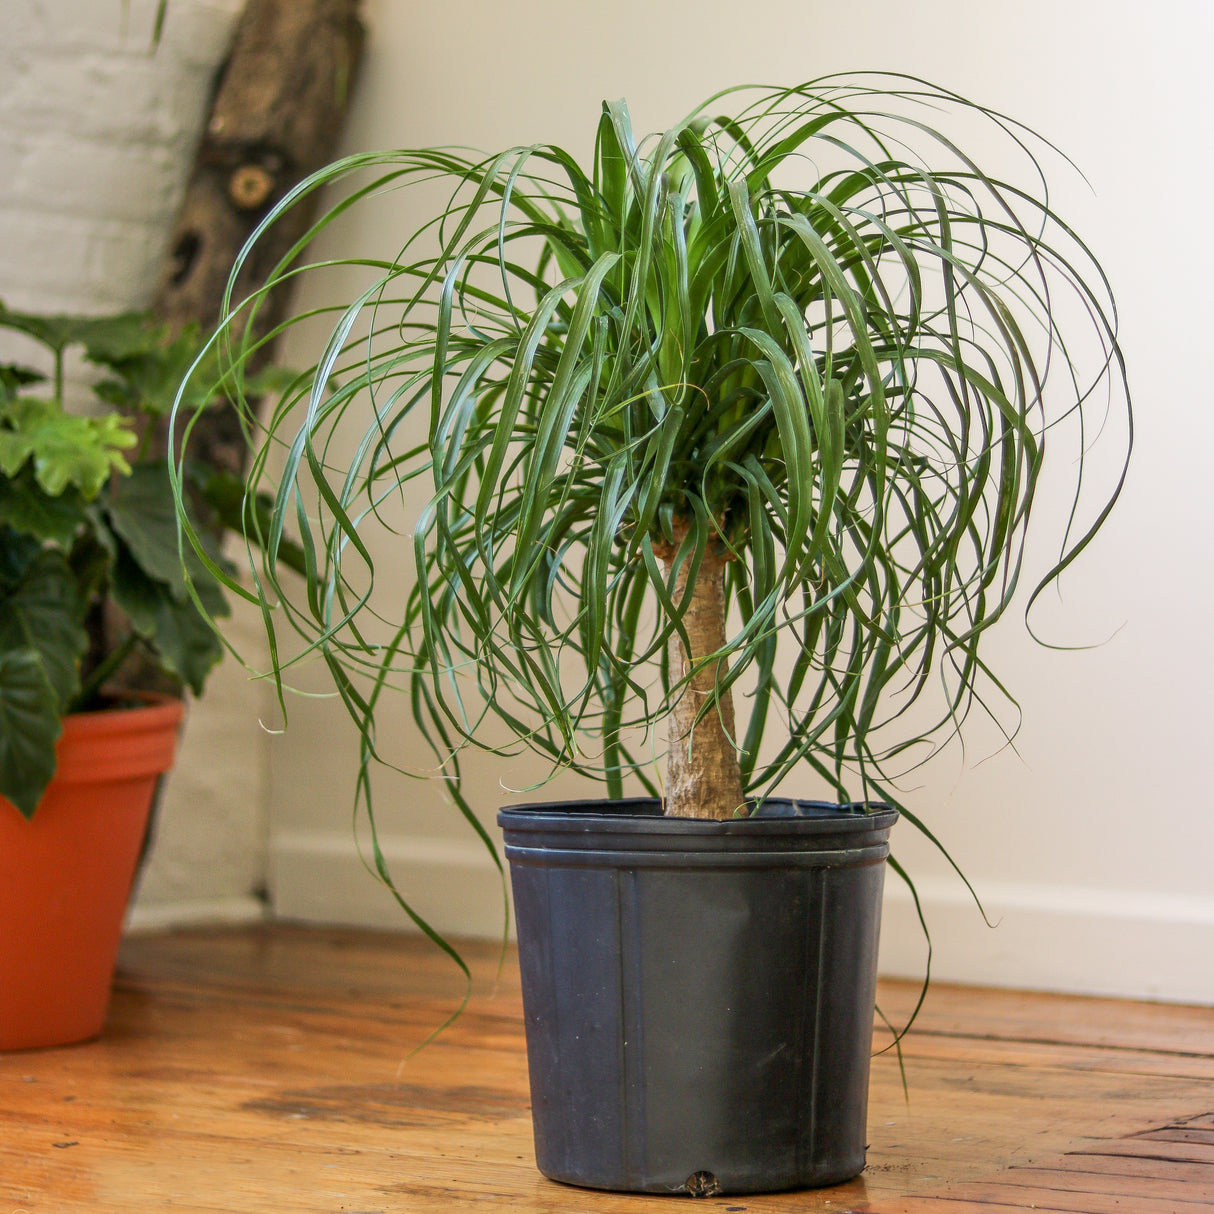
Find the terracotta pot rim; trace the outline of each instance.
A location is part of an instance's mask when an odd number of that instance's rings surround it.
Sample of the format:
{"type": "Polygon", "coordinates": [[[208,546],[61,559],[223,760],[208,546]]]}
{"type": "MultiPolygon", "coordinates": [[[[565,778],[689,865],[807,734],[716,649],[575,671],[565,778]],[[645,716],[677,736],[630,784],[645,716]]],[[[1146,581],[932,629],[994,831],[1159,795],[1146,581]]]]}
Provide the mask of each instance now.
{"type": "Polygon", "coordinates": [[[73,782],[135,778],[147,774],[165,772],[172,766],[185,709],[185,701],[168,695],[142,693],[132,698],[145,699],[146,703],[67,715],[62,720],[62,732],[57,744],[58,762],[55,781],[73,782]]]}
{"type": "Polygon", "coordinates": [[[124,690],[114,695],[121,701],[104,708],[70,713],[62,718],[65,731],[105,732],[109,728],[122,730],[128,727],[131,714],[140,714],[141,723],[146,720],[149,725],[162,723],[179,722],[185,715],[185,699],[164,693],[124,690]]]}

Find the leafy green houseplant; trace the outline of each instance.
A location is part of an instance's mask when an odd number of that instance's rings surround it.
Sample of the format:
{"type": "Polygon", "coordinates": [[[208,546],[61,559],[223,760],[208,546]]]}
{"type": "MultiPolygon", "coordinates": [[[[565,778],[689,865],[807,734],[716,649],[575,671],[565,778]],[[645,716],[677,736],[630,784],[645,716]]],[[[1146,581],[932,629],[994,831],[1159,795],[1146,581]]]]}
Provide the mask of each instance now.
{"type": "MultiPolygon", "coordinates": [[[[122,925],[159,778],[172,766],[186,689],[198,695],[223,649],[211,621],[228,610],[223,592],[197,560],[184,569],[178,552],[175,492],[156,432],[202,345],[195,331],[173,337],[138,314],[90,318],[20,314],[0,306],[0,329],[20,361],[0,363],[0,1050],[56,1045],[92,1038],[102,1031],[122,925]],[[78,354],[91,366],[94,381],[84,400],[69,400],[67,358],[78,354]]],[[[211,462],[190,464],[186,474],[191,516],[205,532],[204,548],[215,562],[220,529],[238,520],[243,483],[233,470],[211,462]]],[[[221,399],[212,359],[186,406],[199,412],[221,399]]]]}
{"type": "MultiPolygon", "coordinates": [[[[755,944],[789,903],[826,922],[826,870],[844,853],[879,858],[902,777],[959,733],[972,709],[993,714],[1015,702],[980,654],[984,637],[1014,602],[1047,447],[1068,453],[1050,466],[1073,475],[1063,537],[1027,605],[1087,547],[1119,493],[1132,431],[1113,302],[1100,265],[1049,204],[1043,166],[1054,150],[1014,121],[911,77],[869,76],[718,94],[667,131],[637,142],[623,102],[604,105],[590,168],[544,144],[485,157],[442,148],[351,157],[300,187],[350,186],[330,218],[368,194],[440,188],[444,202],[389,261],[352,260],[369,273],[365,288],[344,307],[315,369],[266,421],[251,491],[267,476],[276,504],[257,541],[256,587],[282,672],[301,654],[322,657],[362,739],[358,795],[370,812],[379,697],[403,685],[452,799],[493,848],[460,785],[460,757],[467,747],[537,754],[548,774],[570,770],[602,783],[608,802],[569,807],[569,829],[539,811],[524,823],[503,813],[522,939],[533,909],[547,906],[540,953],[598,899],[608,922],[649,898],[637,883],[655,864],[632,856],[598,893],[568,875],[608,863],[568,857],[588,834],[607,831],[600,855],[622,853],[615,820],[641,818],[642,850],[667,856],[753,835],[748,857],[799,848],[771,820],[832,821],[836,854],[767,903],[729,893],[701,923],[683,920],[711,880],[652,893],[654,916],[678,921],[686,962],[658,998],[676,1023],[706,1001],[745,1006],[737,943],[728,927],[741,912],[755,944]],[[275,553],[289,535],[305,551],[308,589],[297,599],[279,577],[275,553]],[[1121,447],[1106,483],[1094,490],[1088,440],[1102,425],[1121,447]],[[1001,170],[990,174],[941,127],[955,120],[977,127],[1001,170]],[[377,562],[410,558],[416,579],[403,603],[377,579],[377,562]],[[726,938],[713,980],[688,972],[686,949],[726,938]],[[788,779],[837,803],[835,812],[784,799],[788,779]],[[547,864],[565,875],[539,893],[518,875],[547,864]]],[[[663,968],[619,941],[591,964],[546,962],[524,980],[540,1168],[592,1185],[706,1192],[821,1183],[863,1166],[863,1102],[849,1080],[849,1141],[826,1163],[800,1137],[762,1177],[719,1128],[757,1120],[738,1087],[739,1064],[698,1060],[688,1073],[731,1075],[702,1116],[675,1098],[677,1130],[620,1149],[620,1167],[585,1162],[569,1128],[586,1113],[573,1091],[536,1093],[536,1080],[580,1074],[553,1022],[629,1040],[598,1004],[588,974],[663,968]],[[544,986],[561,966],[585,980],[571,995],[544,986]]],[[[874,929],[853,968],[858,1002],[871,1001],[876,912],[854,906],[849,920],[874,929]]],[[[812,1098],[799,1086],[779,1112],[780,1125],[801,1125],[812,1098]]],[[[820,997],[772,1020],[826,1023],[820,997]]],[[[624,1064],[621,1089],[659,1064],[647,1054],[624,1064]]],[[[816,991],[806,960],[794,981],[816,991]]],[[[589,927],[573,950],[595,948],[589,927]]]]}
{"type": "MultiPolygon", "coordinates": [[[[21,314],[0,307],[0,328],[19,361],[0,364],[0,1050],[59,1045],[96,1036],[103,1026],[122,925],[158,781],[172,765],[186,687],[197,694],[223,649],[209,621],[227,610],[222,592],[195,561],[190,589],[179,557],[173,489],[155,429],[201,344],[193,332],[172,339],[137,315],[85,319],[21,314]],[[91,366],[96,380],[84,400],[69,402],[67,359],[79,352],[91,366]]],[[[219,468],[190,468],[195,517],[206,524],[210,548],[235,477],[219,468]]],[[[210,387],[191,398],[190,408],[201,408],[212,400],[210,387]]]]}
{"type": "MultiPolygon", "coordinates": [[[[0,309],[0,328],[28,338],[50,366],[49,374],[18,362],[0,367],[0,792],[27,817],[33,814],[55,769],[55,747],[65,715],[96,710],[132,691],[201,692],[207,674],[223,653],[219,639],[189,594],[177,549],[174,498],[165,464],[150,451],[156,420],[168,411],[179,382],[197,354],[199,339],[190,332],[172,340],[137,314],[100,318],[42,317],[0,309]],[[77,349],[99,373],[91,409],[65,410],[65,358],[77,349]]],[[[195,592],[210,617],[227,612],[222,592],[195,561],[195,592]]]]}

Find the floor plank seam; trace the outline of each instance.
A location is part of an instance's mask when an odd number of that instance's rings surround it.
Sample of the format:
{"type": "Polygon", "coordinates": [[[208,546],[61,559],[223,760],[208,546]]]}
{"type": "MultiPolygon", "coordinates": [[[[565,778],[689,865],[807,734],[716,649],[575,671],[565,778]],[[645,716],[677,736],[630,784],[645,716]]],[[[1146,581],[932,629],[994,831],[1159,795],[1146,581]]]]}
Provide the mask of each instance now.
{"type": "Polygon", "coordinates": [[[1081,1150],[1077,1151],[1064,1152],[1063,1158],[1103,1158],[1140,1159],[1146,1161],[1173,1163],[1185,1163],[1200,1167],[1214,1168],[1214,1158],[1208,1161],[1197,1159],[1193,1159],[1183,1156],[1158,1154],[1128,1154],[1116,1151],[1081,1150]]]}
{"type": "Polygon", "coordinates": [[[1094,1050],[1158,1056],[1214,1060],[1214,1051],[1193,1051],[1143,1046],[1132,1046],[1103,1042],[1098,1043],[1072,1040],[989,1034],[974,1034],[915,1027],[907,1036],[906,1040],[912,1044],[916,1037],[930,1037],[936,1039],[1075,1049],[1094,1050]]]}

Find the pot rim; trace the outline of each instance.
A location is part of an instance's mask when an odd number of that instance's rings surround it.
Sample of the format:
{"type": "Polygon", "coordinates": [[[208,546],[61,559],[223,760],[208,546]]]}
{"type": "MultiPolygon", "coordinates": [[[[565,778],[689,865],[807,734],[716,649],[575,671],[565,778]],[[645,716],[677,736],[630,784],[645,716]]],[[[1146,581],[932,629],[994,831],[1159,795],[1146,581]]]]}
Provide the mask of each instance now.
{"type": "Polygon", "coordinates": [[[664,817],[658,797],[634,797],[619,799],[581,799],[559,802],[530,803],[500,808],[497,821],[505,832],[507,845],[545,846],[543,839],[560,839],[559,847],[595,847],[594,840],[625,837],[656,844],[677,838],[679,846],[733,838],[740,845],[744,840],[778,846],[779,841],[826,837],[842,847],[884,842],[899,815],[896,809],[884,803],[850,803],[842,805],[789,798],[770,798],[766,804],[776,811],[786,806],[789,810],[727,820],[664,817]]]}
{"type": "Polygon", "coordinates": [[[57,764],[54,781],[73,783],[135,778],[150,774],[160,775],[172,767],[186,707],[182,699],[158,693],[137,693],[128,698],[139,702],[98,710],[68,714],[62,718],[62,733],[56,744],[57,764]]]}

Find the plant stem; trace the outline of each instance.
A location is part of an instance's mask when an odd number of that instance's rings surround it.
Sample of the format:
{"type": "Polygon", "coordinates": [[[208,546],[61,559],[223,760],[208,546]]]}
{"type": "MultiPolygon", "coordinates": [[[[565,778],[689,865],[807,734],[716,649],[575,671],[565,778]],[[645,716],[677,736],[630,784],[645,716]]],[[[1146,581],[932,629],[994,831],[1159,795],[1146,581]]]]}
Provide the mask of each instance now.
{"type": "Polygon", "coordinates": [[[89,703],[100,690],[108,678],[114,673],[133,650],[140,640],[139,635],[132,630],[123,640],[93,671],[83,684],[71,707],[72,712],[86,709],[89,703]]]}
{"type": "MultiPolygon", "coordinates": [[[[735,716],[731,689],[716,693],[717,678],[724,662],[699,664],[724,648],[726,641],[724,578],[726,560],[709,546],[698,569],[683,622],[692,651],[688,655],[678,634],[673,635],[668,644],[671,683],[676,683],[695,670],[669,715],[665,814],[676,817],[726,819],[745,812],[740,770],[735,743],[735,716]],[[715,697],[716,701],[697,723],[696,718],[703,706],[715,697]]],[[[680,602],[685,592],[691,562],[687,558],[676,574],[675,601],[680,602]]]]}

